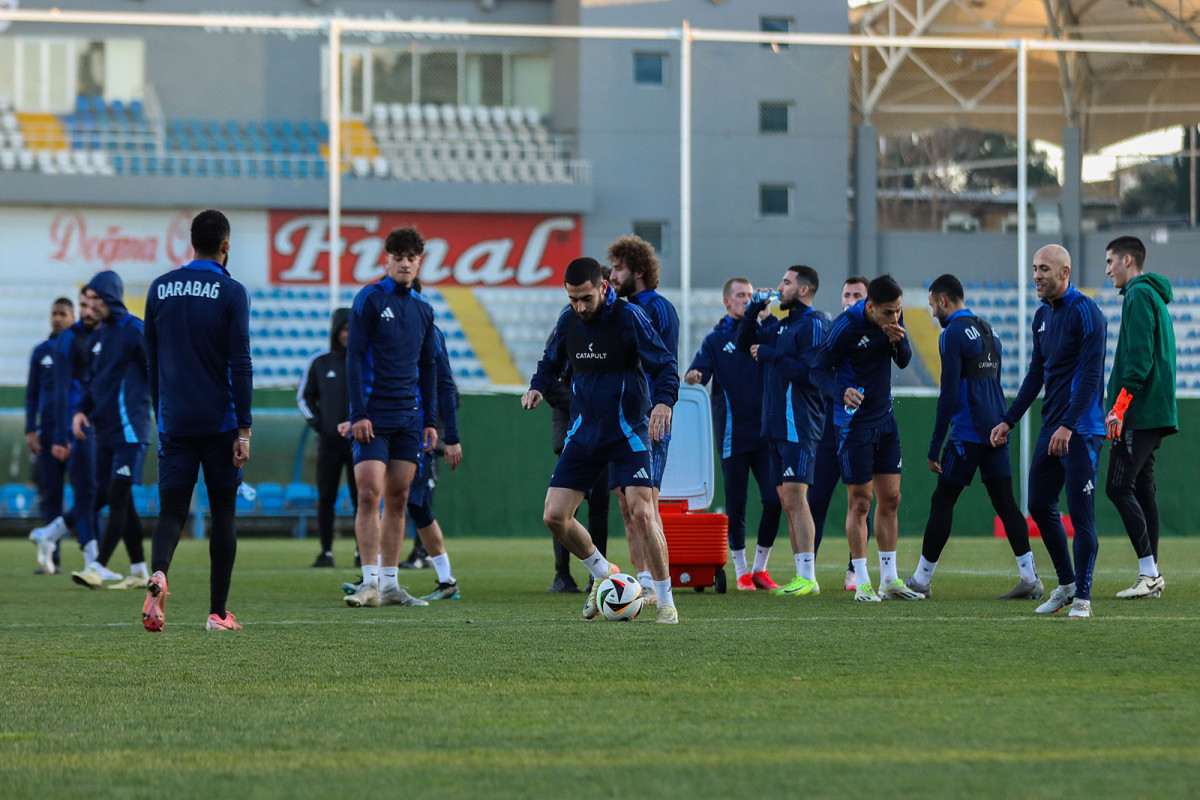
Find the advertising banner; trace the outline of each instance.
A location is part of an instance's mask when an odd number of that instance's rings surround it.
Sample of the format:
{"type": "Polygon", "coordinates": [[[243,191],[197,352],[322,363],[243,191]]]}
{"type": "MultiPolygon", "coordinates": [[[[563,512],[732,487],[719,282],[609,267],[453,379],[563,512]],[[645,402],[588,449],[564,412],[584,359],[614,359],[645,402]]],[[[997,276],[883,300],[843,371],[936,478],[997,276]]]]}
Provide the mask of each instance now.
{"type": "MultiPolygon", "coordinates": [[[[341,282],[343,286],[363,285],[382,278],[386,235],[396,227],[415,226],[425,240],[425,256],[420,275],[426,285],[477,287],[482,286],[561,286],[566,264],[582,254],[582,227],[578,215],[458,213],[380,213],[346,213],[341,220],[341,282]]],[[[329,255],[329,218],[322,212],[270,211],[270,282],[274,285],[318,285],[328,283],[329,255]]]]}

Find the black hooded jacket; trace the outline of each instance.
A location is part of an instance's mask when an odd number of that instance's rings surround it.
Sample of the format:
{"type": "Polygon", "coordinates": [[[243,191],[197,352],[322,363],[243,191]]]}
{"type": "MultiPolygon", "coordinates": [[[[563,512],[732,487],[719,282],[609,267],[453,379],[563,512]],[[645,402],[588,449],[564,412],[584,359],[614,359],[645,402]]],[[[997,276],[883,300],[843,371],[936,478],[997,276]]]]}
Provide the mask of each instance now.
{"type": "Polygon", "coordinates": [[[298,390],[297,403],[300,410],[312,428],[323,436],[337,436],[338,423],[349,421],[349,399],[346,374],[346,348],[341,346],[338,340],[338,332],[349,323],[350,308],[339,308],[334,313],[331,320],[330,350],[313,357],[298,390]]]}

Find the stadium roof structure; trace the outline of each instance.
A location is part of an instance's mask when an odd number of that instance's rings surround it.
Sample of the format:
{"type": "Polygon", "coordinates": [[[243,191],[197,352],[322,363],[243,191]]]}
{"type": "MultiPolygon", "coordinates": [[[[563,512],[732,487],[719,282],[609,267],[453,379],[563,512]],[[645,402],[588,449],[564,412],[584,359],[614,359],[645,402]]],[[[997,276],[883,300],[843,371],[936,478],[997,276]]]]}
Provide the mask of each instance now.
{"type": "MultiPolygon", "coordinates": [[[[850,9],[850,31],[870,36],[913,36],[964,39],[989,39],[1010,44],[1017,40],[1112,43],[1118,47],[1139,43],[1197,46],[1197,54],[1118,52],[1056,52],[1032,49],[1028,56],[1028,136],[1058,142],[1064,125],[1080,126],[1085,153],[1148,131],[1200,122],[1200,0],[881,0],[850,9]]],[[[851,97],[855,121],[869,121],[883,134],[915,132],[937,127],[962,127],[1015,134],[1017,127],[1017,53],[1015,49],[990,51],[961,48],[924,49],[882,46],[852,49],[851,97]]]]}

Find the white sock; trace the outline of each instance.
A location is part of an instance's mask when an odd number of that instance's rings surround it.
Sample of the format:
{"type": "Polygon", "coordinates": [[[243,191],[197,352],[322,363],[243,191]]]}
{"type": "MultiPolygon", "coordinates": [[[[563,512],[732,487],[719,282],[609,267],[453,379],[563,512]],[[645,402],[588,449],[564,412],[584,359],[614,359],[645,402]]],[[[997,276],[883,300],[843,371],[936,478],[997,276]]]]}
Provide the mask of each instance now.
{"type": "Polygon", "coordinates": [[[1158,577],[1159,573],[1155,560],[1153,556],[1143,558],[1139,558],[1138,561],[1139,574],[1153,578],[1158,577]]]}
{"type": "Polygon", "coordinates": [[[451,584],[455,582],[450,563],[448,553],[442,553],[441,555],[430,557],[436,571],[439,583],[444,583],[451,584]]]}
{"type": "Polygon", "coordinates": [[[131,575],[145,578],[149,577],[145,561],[131,564],[130,571],[131,575]]]}
{"type": "Polygon", "coordinates": [[[596,549],[591,556],[580,559],[582,564],[588,569],[593,578],[597,580],[602,580],[608,577],[611,571],[610,565],[606,558],[596,549]]]}
{"type": "Polygon", "coordinates": [[[756,550],[752,572],[756,574],[767,570],[768,561],[772,548],[768,547],[756,546],[756,550]]]}
{"type": "Polygon", "coordinates": [[[1060,584],[1060,588],[1064,590],[1068,596],[1074,596],[1076,589],[1076,584],[1077,583],[1073,582],[1069,584],[1060,584]]]}
{"type": "Polygon", "coordinates": [[[1037,575],[1032,550],[1023,555],[1015,558],[1019,569],[1021,580],[1032,583],[1037,580],[1037,575]]]}
{"type": "Polygon", "coordinates": [[[815,580],[815,557],[813,552],[802,553],[794,554],[797,575],[807,580],[815,580]]]}
{"type": "Polygon", "coordinates": [[[879,551],[879,559],[881,576],[880,585],[886,585],[891,583],[898,579],[896,563],[896,551],[887,552],[879,551]]]}
{"type": "Polygon", "coordinates": [[[671,581],[668,579],[663,581],[652,580],[652,583],[658,599],[657,603],[659,607],[668,606],[674,606],[673,595],[671,589],[671,581]]]}
{"type": "Polygon", "coordinates": [[[69,529],[63,518],[59,516],[52,521],[48,527],[47,536],[47,541],[51,543],[56,543],[69,533],[69,529]]]}
{"type": "Polygon", "coordinates": [[[924,586],[930,585],[938,562],[930,562],[922,555],[919,560],[919,563],[915,575],[917,582],[924,586]]]}
{"type": "Polygon", "coordinates": [[[870,585],[871,581],[867,566],[867,560],[864,558],[860,559],[852,559],[852,563],[856,586],[870,585]]]}
{"type": "Polygon", "coordinates": [[[88,542],[83,548],[83,553],[86,565],[90,565],[98,560],[98,541],[94,540],[88,542]]]}
{"type": "Polygon", "coordinates": [[[746,551],[744,549],[731,551],[735,567],[736,576],[738,579],[749,572],[746,560],[746,551]]]}
{"type": "Polygon", "coordinates": [[[391,567],[383,567],[380,572],[379,587],[382,592],[391,589],[398,589],[398,567],[393,566],[391,567]]]}
{"type": "Polygon", "coordinates": [[[363,585],[373,585],[378,587],[380,582],[380,572],[379,567],[375,565],[363,564],[363,585]]]}
{"type": "Polygon", "coordinates": [[[654,582],[650,572],[647,570],[637,572],[636,576],[640,585],[644,587],[649,587],[654,586],[654,582]]]}

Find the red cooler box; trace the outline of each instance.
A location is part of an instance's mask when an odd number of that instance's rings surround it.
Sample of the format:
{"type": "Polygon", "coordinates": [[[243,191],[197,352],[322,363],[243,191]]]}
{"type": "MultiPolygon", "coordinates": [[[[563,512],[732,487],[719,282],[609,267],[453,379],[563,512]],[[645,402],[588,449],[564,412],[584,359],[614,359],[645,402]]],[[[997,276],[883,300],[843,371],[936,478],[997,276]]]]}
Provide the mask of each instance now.
{"type": "Polygon", "coordinates": [[[709,395],[703,388],[682,385],[673,414],[670,446],[660,497],[660,505],[668,551],[672,586],[676,588],[690,587],[699,592],[712,585],[719,594],[726,591],[726,575],[728,518],[723,514],[703,512],[712,504],[714,492],[714,456],[709,395]]]}

